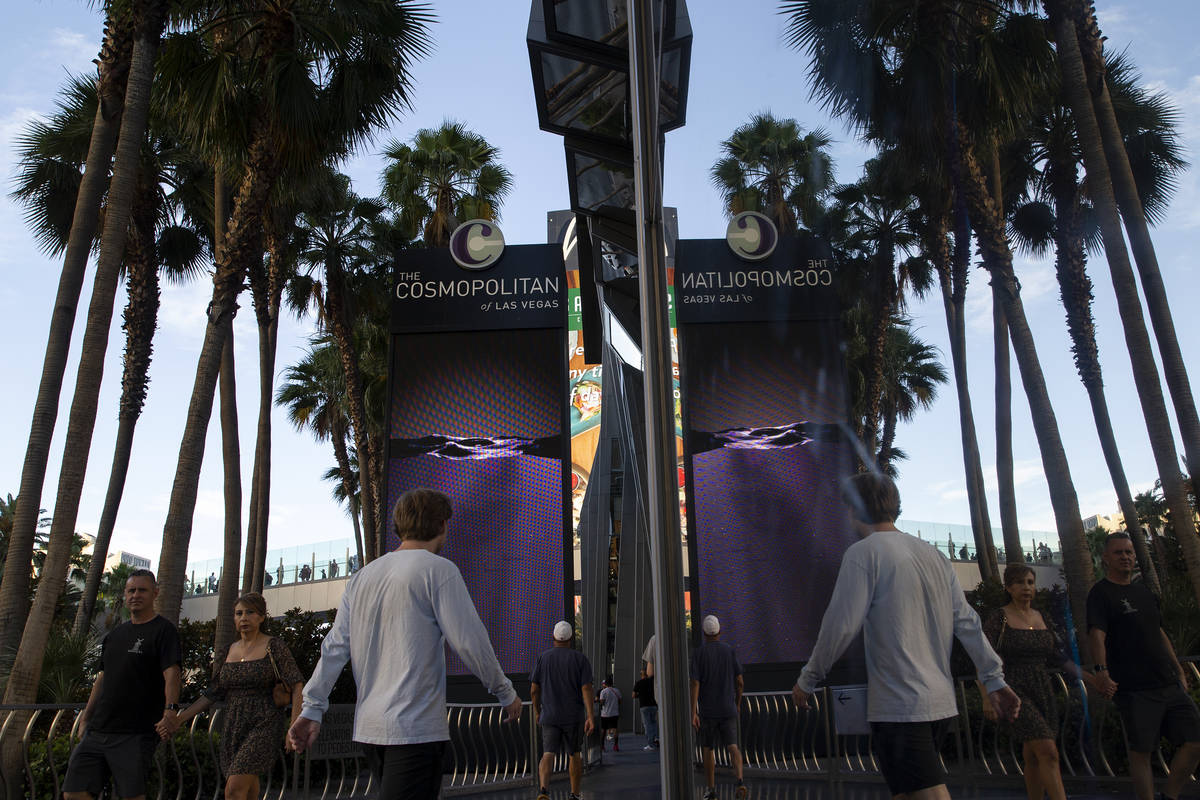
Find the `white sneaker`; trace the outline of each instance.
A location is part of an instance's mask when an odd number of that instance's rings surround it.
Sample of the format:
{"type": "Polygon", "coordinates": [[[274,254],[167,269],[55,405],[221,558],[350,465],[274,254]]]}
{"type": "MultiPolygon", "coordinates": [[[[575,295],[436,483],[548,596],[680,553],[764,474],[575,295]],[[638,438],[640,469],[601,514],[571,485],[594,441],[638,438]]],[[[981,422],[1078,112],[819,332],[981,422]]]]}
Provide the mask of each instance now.
{"type": "Polygon", "coordinates": [[[654,746],[650,744],[648,744],[643,747],[643,751],[651,751],[655,750],[654,746]]]}

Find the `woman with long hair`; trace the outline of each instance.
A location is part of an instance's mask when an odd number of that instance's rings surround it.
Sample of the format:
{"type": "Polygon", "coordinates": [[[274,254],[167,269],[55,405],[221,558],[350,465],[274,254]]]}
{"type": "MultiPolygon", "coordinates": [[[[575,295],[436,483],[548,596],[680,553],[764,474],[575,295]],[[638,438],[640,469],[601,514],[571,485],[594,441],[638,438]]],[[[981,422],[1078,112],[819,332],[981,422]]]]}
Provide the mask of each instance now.
{"type": "Polygon", "coordinates": [[[186,722],[221,700],[226,702],[223,733],[220,744],[220,768],[226,777],[225,800],[257,800],[260,790],[258,777],[269,771],[277,758],[280,744],[290,723],[283,707],[284,695],[290,698],[291,722],[295,721],[301,710],[303,678],[288,647],[280,639],[262,632],[262,626],[267,617],[266,601],[260,593],[252,592],[239,597],[233,609],[238,638],[214,658],[213,680],[203,696],[178,715],[170,727],[162,721],[158,725],[159,734],[165,739],[186,722]],[[284,688],[277,691],[275,687],[281,682],[284,688]]]}

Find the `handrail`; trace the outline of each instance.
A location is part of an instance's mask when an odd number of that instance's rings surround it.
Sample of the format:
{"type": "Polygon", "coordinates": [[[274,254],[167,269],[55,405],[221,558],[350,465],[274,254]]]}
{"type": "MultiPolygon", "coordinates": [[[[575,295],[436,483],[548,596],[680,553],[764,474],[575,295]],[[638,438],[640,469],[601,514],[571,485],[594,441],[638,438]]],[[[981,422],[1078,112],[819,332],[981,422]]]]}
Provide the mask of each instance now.
{"type": "MultiPolygon", "coordinates": [[[[746,692],[738,720],[738,734],[747,773],[833,782],[880,779],[868,735],[841,735],[835,731],[832,691],[826,687],[813,695],[813,709],[797,709],[789,692],[746,692]]],[[[541,750],[540,731],[529,712],[517,724],[505,723],[503,708],[494,704],[449,704],[446,716],[451,734],[443,792],[446,796],[535,784],[541,750]]],[[[69,753],[79,738],[81,704],[0,704],[0,740],[8,757],[13,758],[12,744],[20,744],[19,764],[0,763],[0,773],[15,767],[24,780],[22,798],[58,798],[69,753]]],[[[955,695],[959,711],[943,753],[948,773],[956,780],[978,783],[1013,782],[1024,774],[1019,748],[1004,725],[984,719],[974,679],[956,680],[955,695]]],[[[1062,707],[1056,738],[1064,779],[1071,781],[1128,781],[1116,774],[1101,743],[1121,718],[1107,700],[1089,700],[1081,681],[1053,673],[1053,700],[1062,707]]],[[[223,795],[216,740],[224,726],[224,708],[221,704],[195,718],[157,751],[151,784],[154,800],[219,800],[223,795]]],[[[276,762],[262,782],[262,797],[335,800],[369,792],[373,784],[364,757],[348,740],[300,757],[280,751],[276,762]]],[[[1200,658],[1180,659],[1193,680],[1200,684],[1200,658]]],[[[561,754],[554,759],[554,772],[566,773],[569,759],[561,754]]],[[[333,706],[328,713],[340,713],[344,723],[354,706],[333,706]]],[[[717,763],[728,767],[728,757],[723,748],[717,748],[717,763]]],[[[1155,758],[1161,770],[1167,768],[1161,752],[1155,758]]],[[[6,782],[0,779],[0,800],[5,800],[6,782]]]]}

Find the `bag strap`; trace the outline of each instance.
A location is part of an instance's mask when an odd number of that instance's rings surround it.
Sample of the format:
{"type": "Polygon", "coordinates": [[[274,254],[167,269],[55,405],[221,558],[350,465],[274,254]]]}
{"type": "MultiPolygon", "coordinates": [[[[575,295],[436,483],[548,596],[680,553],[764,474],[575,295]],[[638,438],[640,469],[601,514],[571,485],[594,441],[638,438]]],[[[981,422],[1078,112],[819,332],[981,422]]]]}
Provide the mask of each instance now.
{"type": "Polygon", "coordinates": [[[271,651],[271,644],[274,640],[273,636],[270,642],[268,642],[267,655],[272,667],[275,678],[277,682],[282,683],[284,682],[273,655],[271,651]]]}
{"type": "Polygon", "coordinates": [[[1004,634],[1008,627],[1007,624],[1007,614],[1001,609],[1000,611],[1002,619],[1002,628],[997,640],[996,649],[998,652],[1002,645],[1003,638],[1004,634]]]}

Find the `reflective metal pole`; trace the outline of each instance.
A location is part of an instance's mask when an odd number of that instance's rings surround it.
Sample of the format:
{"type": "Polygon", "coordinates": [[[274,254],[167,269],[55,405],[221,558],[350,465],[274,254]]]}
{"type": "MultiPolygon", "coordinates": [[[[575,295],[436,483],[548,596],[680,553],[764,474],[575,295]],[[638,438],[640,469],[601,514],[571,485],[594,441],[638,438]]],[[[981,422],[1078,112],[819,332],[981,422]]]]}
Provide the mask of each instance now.
{"type": "Polygon", "coordinates": [[[630,65],[630,99],[632,107],[640,302],[647,444],[647,499],[657,653],[655,658],[656,694],[660,710],[661,796],[675,800],[694,796],[691,750],[691,721],[683,595],[683,580],[674,415],[673,381],[666,277],[658,119],[660,50],[655,43],[652,0],[628,0],[628,20],[630,65]]]}

